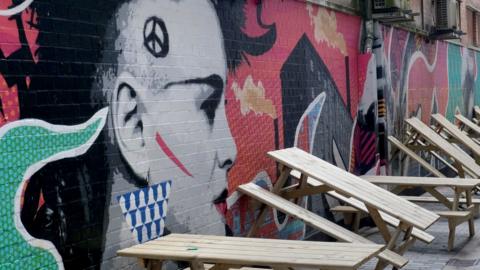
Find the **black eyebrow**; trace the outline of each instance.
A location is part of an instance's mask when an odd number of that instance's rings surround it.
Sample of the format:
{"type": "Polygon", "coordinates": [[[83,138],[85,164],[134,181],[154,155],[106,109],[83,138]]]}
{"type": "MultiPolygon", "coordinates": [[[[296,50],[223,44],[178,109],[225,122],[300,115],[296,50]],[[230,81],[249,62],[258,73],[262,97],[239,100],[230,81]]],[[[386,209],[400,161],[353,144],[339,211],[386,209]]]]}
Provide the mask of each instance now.
{"type": "Polygon", "coordinates": [[[201,104],[200,109],[204,110],[209,120],[209,124],[212,126],[214,122],[216,109],[217,109],[221,99],[224,87],[224,83],[222,77],[216,74],[214,74],[207,77],[190,79],[182,81],[174,82],[167,83],[164,87],[166,90],[170,87],[175,85],[190,84],[205,84],[211,86],[214,90],[212,94],[201,104]]]}
{"type": "Polygon", "coordinates": [[[212,89],[213,87],[215,91],[223,91],[224,85],[223,80],[219,75],[215,74],[214,74],[207,77],[190,79],[181,81],[174,82],[170,82],[165,85],[164,88],[167,89],[172,86],[176,85],[187,84],[206,84],[212,86],[212,89]]]}

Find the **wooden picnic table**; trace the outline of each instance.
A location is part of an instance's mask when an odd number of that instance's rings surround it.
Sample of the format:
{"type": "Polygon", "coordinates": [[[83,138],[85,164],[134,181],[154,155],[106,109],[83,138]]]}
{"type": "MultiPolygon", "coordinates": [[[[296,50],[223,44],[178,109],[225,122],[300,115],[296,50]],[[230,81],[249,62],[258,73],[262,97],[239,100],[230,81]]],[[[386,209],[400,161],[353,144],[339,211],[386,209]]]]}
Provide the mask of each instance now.
{"type": "Polygon", "coordinates": [[[462,145],[467,148],[471,151],[477,163],[480,163],[480,146],[466,134],[463,132],[456,126],[443,116],[440,114],[434,114],[431,116],[435,123],[435,131],[439,134],[446,136],[446,139],[462,145]]]}
{"type": "Polygon", "coordinates": [[[391,191],[396,194],[409,187],[420,187],[435,198],[440,203],[447,207],[451,211],[438,211],[436,213],[443,217],[448,218],[449,226],[449,232],[448,249],[452,250],[454,246],[455,232],[457,226],[463,222],[468,221],[469,225],[470,238],[475,234],[474,221],[474,211],[475,207],[472,198],[472,192],[474,188],[480,184],[480,179],[447,178],[427,177],[384,176],[377,176],[365,175],[361,177],[371,183],[379,185],[391,185],[396,187],[391,191]],[[451,187],[454,191],[454,196],[452,200],[436,189],[440,187],[451,187]],[[459,207],[462,194],[464,194],[466,203],[466,208],[462,209],[459,207]]]}
{"type": "MultiPolygon", "coordinates": [[[[308,210],[294,202],[286,199],[284,196],[294,199],[302,196],[306,188],[296,189],[295,185],[286,187],[278,192],[268,191],[254,183],[249,183],[243,184],[238,187],[239,192],[247,195],[259,202],[263,204],[259,207],[253,207],[253,209],[259,209],[257,216],[247,236],[253,237],[257,229],[264,221],[267,206],[271,207],[292,217],[301,220],[311,227],[320,231],[341,242],[373,244],[373,242],[335,223],[308,210]]],[[[389,263],[400,269],[408,263],[408,259],[390,250],[384,250],[376,256],[383,262],[389,263]]],[[[318,191],[325,190],[323,185],[317,188],[308,189],[308,193],[312,190],[318,191]]],[[[274,188],[280,186],[276,184],[282,182],[284,178],[279,178],[275,184],[274,188]]],[[[401,247],[405,248],[414,242],[410,240],[401,247]]],[[[426,235],[427,239],[430,236],[426,235]]]]}
{"type": "MultiPolygon", "coordinates": [[[[356,176],[345,171],[329,163],[298,148],[289,148],[286,149],[268,152],[268,156],[279,163],[282,173],[279,179],[287,178],[290,174],[291,170],[295,170],[301,173],[300,182],[297,187],[309,192],[309,185],[306,181],[310,178],[317,180],[330,189],[343,195],[357,199],[364,204],[379,230],[386,243],[388,250],[400,251],[400,254],[406,250],[403,244],[410,245],[413,238],[411,235],[413,228],[417,228],[421,230],[425,230],[439,218],[437,214],[420,207],[356,176]],[[400,220],[395,232],[391,234],[387,227],[387,223],[383,220],[380,211],[400,220]],[[404,233],[403,242],[397,246],[397,241],[402,233],[404,233]]],[[[283,186],[284,182],[279,184],[283,186]]],[[[273,190],[278,193],[279,190],[273,190]]],[[[377,265],[381,270],[381,266],[377,265]]]]}
{"type": "Polygon", "coordinates": [[[409,137],[405,140],[404,145],[414,151],[426,151],[436,155],[436,157],[448,166],[452,167],[460,177],[465,178],[466,174],[474,178],[480,178],[480,166],[466,153],[450,143],[432,129],[415,117],[404,120],[410,127],[409,137]],[[441,152],[447,156],[452,162],[452,164],[445,160],[443,160],[437,152],[441,152]]]}
{"type": "Polygon", "coordinates": [[[117,255],[139,258],[144,266],[150,269],[161,269],[163,262],[169,260],[189,262],[191,270],[204,270],[206,264],[213,264],[212,269],[225,269],[247,267],[269,267],[275,269],[289,269],[297,267],[324,269],[356,269],[361,265],[377,254],[383,249],[383,245],[369,244],[285,240],[218,236],[185,234],[170,234],[157,239],[140,244],[118,251],[117,255]]]}
{"type": "Polygon", "coordinates": [[[327,186],[338,192],[355,198],[363,202],[375,212],[381,210],[399,219],[407,226],[417,227],[423,230],[427,229],[430,225],[438,219],[438,215],[396,196],[389,192],[333,165],[298,148],[290,148],[286,149],[268,152],[268,155],[282,165],[301,172],[302,176],[311,177],[321,182],[327,186]]]}

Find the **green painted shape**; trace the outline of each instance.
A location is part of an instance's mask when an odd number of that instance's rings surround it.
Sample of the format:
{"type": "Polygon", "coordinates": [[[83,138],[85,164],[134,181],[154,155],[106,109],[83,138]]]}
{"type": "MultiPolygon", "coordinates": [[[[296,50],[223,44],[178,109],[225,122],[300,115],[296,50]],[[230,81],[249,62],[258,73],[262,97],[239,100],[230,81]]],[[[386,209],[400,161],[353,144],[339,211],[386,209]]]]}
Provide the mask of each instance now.
{"type": "Polygon", "coordinates": [[[98,119],[84,128],[73,132],[56,132],[40,126],[43,122],[37,120],[38,125],[34,126],[32,120],[27,120],[26,125],[21,125],[11,128],[0,139],[0,262],[0,269],[23,269],[27,270],[38,269],[58,269],[59,267],[55,258],[49,251],[38,247],[33,247],[27,242],[16,228],[14,220],[15,216],[21,213],[15,213],[14,201],[17,192],[24,180],[24,175],[31,166],[37,163],[48,159],[62,152],[75,149],[85,144],[96,134],[98,129],[103,127],[102,119],[98,119]]]}
{"type": "Polygon", "coordinates": [[[461,53],[461,47],[457,45],[452,44],[448,44],[448,77],[449,89],[448,102],[447,107],[446,116],[450,121],[454,121],[454,116],[457,108],[457,106],[464,115],[465,111],[463,101],[463,95],[461,83],[462,58],[461,53]]]}

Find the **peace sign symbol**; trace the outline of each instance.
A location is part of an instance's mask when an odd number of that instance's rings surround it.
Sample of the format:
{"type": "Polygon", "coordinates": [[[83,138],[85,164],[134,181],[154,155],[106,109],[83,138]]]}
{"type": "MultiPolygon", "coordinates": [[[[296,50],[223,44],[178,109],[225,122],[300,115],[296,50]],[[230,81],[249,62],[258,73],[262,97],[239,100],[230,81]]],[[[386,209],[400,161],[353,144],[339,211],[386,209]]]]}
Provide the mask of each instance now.
{"type": "Polygon", "coordinates": [[[144,45],[151,54],[157,58],[164,57],[168,54],[169,50],[169,36],[165,24],[163,20],[157,17],[151,17],[145,21],[143,32],[144,40],[144,45]]]}

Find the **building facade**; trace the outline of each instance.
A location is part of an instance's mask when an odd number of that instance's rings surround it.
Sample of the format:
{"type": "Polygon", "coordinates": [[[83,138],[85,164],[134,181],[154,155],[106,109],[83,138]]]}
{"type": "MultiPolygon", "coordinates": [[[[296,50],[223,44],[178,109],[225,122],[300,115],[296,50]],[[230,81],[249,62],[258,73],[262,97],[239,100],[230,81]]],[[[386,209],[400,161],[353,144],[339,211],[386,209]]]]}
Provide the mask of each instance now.
{"type": "MultiPolygon", "coordinates": [[[[440,112],[452,120],[456,112],[471,116],[473,106],[480,101],[478,18],[479,1],[469,0],[458,4],[460,16],[449,20],[445,32],[436,31],[435,2],[416,0],[401,4],[401,10],[373,12],[373,4],[355,0],[307,1],[281,0],[132,0],[110,1],[88,0],[0,0],[0,145],[2,157],[0,170],[0,269],[21,265],[26,269],[129,269],[138,267],[136,261],[115,256],[118,249],[151,240],[170,232],[245,236],[256,213],[248,208],[248,201],[235,191],[238,185],[252,181],[269,189],[279,174],[275,163],[266,156],[267,151],[289,147],[299,147],[355,174],[395,173],[394,162],[390,162],[386,135],[401,135],[405,129],[403,118],[414,115],[428,123],[430,114],[440,112]]],[[[303,239],[314,234],[303,223],[271,210],[258,236],[294,239],[303,239]]],[[[327,210],[337,202],[324,196],[312,196],[302,202],[308,209],[332,220],[342,222],[327,210]]],[[[421,174],[417,168],[410,173],[421,174]]]]}

